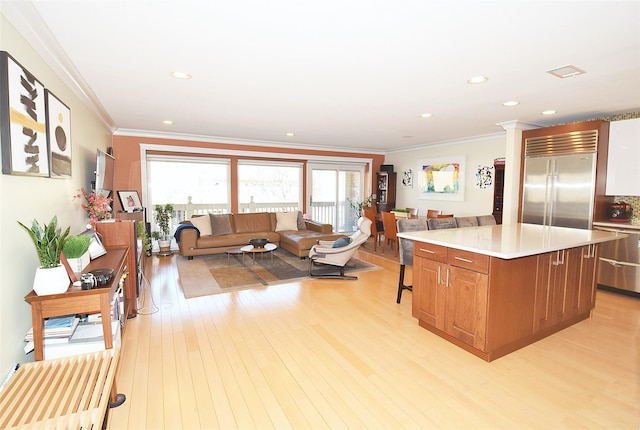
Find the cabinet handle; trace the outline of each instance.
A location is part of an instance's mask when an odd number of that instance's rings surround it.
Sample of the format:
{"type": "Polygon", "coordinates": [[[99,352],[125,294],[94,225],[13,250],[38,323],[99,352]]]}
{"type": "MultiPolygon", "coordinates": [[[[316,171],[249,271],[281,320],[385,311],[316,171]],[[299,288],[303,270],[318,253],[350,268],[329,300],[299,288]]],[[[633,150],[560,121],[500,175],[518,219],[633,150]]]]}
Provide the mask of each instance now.
{"type": "Polygon", "coordinates": [[[475,261],[468,259],[464,258],[456,256],[457,257],[453,257],[457,260],[458,260],[468,263],[472,263],[475,261]]]}
{"type": "Polygon", "coordinates": [[[565,264],[564,263],[564,250],[560,250],[562,251],[557,251],[556,261],[551,264],[556,266],[565,264]],[[560,258],[560,252],[562,252],[562,258],[560,258]]]}
{"type": "Polygon", "coordinates": [[[442,266],[438,265],[437,276],[437,284],[440,285],[441,283],[441,267],[442,266]]]}
{"type": "Polygon", "coordinates": [[[420,251],[432,254],[436,254],[436,252],[428,249],[420,248],[419,249],[420,251]]]}
{"type": "Polygon", "coordinates": [[[445,287],[448,288],[449,286],[449,273],[450,269],[448,268],[447,267],[446,276],[446,282],[445,287]]]}

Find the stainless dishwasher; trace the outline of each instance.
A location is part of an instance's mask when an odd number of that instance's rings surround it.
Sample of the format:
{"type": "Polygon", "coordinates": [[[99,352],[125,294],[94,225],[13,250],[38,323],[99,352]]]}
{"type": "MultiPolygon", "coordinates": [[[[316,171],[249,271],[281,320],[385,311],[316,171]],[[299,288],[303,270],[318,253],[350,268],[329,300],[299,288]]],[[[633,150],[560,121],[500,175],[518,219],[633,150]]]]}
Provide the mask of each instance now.
{"type": "Polygon", "coordinates": [[[613,227],[593,226],[594,229],[627,234],[626,238],[600,243],[598,275],[598,286],[623,292],[630,292],[634,295],[640,295],[640,230],[621,227],[613,227]]]}

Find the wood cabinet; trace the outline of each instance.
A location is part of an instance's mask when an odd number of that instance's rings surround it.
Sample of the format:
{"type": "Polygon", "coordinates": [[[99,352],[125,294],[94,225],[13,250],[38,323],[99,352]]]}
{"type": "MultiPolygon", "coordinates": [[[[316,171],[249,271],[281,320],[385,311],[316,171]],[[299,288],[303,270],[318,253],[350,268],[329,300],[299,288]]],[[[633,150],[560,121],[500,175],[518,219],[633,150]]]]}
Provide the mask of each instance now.
{"type": "Polygon", "coordinates": [[[129,248],[126,264],[129,276],[126,277],[124,286],[125,304],[126,302],[125,310],[127,318],[134,318],[137,314],[137,299],[140,286],[138,263],[138,259],[141,254],[139,249],[136,233],[135,221],[119,221],[117,222],[100,222],[96,224],[96,231],[101,235],[104,246],[108,248],[125,246],[129,248]]]}
{"type": "Polygon", "coordinates": [[[396,189],[397,173],[393,172],[378,172],[376,185],[377,187],[377,194],[376,203],[378,212],[388,212],[396,207],[396,189]]]}
{"type": "Polygon", "coordinates": [[[597,245],[589,245],[538,255],[538,272],[536,282],[536,297],[534,330],[545,330],[584,312],[589,312],[595,305],[595,282],[597,245]]]}
{"type": "Polygon", "coordinates": [[[486,309],[488,278],[488,256],[422,243],[413,252],[424,258],[414,271],[414,284],[420,285],[418,293],[414,291],[412,312],[414,316],[455,338],[467,344],[484,350],[486,322],[486,309]]]}
{"type": "Polygon", "coordinates": [[[591,245],[513,259],[504,259],[429,243],[414,241],[414,271],[412,315],[418,319],[421,326],[488,361],[505,355],[588,317],[595,304],[595,284],[597,245],[591,245]]]}
{"type": "Polygon", "coordinates": [[[493,206],[492,213],[495,219],[497,224],[502,224],[503,205],[504,195],[504,187],[505,165],[505,160],[496,160],[494,163],[494,187],[493,206]]]}

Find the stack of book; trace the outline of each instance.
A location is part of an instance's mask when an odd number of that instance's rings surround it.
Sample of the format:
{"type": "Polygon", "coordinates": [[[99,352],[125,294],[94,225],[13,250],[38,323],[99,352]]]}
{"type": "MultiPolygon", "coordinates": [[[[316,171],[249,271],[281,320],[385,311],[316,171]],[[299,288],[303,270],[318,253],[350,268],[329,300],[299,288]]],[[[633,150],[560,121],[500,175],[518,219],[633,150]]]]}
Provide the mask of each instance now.
{"type": "MultiPolygon", "coordinates": [[[[80,321],[78,317],[74,315],[68,315],[70,316],[53,317],[45,320],[43,337],[45,346],[50,345],[67,343],[75,331],[80,321]]],[[[25,334],[25,342],[27,342],[24,348],[26,354],[34,349],[33,338],[33,327],[25,334]]]]}
{"type": "MultiPolygon", "coordinates": [[[[98,351],[106,349],[105,347],[102,322],[79,322],[80,318],[74,318],[65,332],[60,326],[63,325],[62,321],[56,321],[49,324],[57,328],[49,333],[58,333],[57,337],[47,336],[47,323],[50,319],[45,322],[44,355],[45,359],[59,358],[79,354],[98,351]],[[62,336],[63,332],[68,334],[62,336]]],[[[119,346],[120,339],[119,320],[111,320],[112,328],[113,342],[114,346],[119,346]]],[[[25,338],[28,343],[24,347],[25,354],[33,351],[34,347],[32,330],[30,330],[25,338]]]]}

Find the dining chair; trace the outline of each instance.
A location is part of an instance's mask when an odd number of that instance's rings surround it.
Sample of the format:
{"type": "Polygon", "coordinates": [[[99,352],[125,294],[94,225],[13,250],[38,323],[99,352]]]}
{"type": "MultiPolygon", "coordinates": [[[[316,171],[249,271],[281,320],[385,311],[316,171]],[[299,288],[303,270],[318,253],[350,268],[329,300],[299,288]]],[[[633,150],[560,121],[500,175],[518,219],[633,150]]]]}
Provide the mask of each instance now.
{"type": "MultiPolygon", "coordinates": [[[[404,285],[405,266],[413,266],[414,244],[413,240],[398,237],[398,244],[400,268],[397,297],[397,303],[400,303],[403,289],[412,291],[412,285],[404,285]]],[[[422,231],[427,230],[427,221],[424,219],[409,219],[405,220],[397,220],[397,231],[401,232],[422,231]]]]}
{"type": "Polygon", "coordinates": [[[394,214],[390,212],[382,212],[382,216],[384,229],[384,236],[383,255],[387,245],[391,243],[395,245],[395,256],[398,256],[398,246],[397,229],[396,218],[394,214]]]}
{"type": "Polygon", "coordinates": [[[457,228],[456,220],[452,217],[447,217],[443,218],[431,218],[427,220],[428,228],[430,230],[457,228]]]}
{"type": "Polygon", "coordinates": [[[427,212],[427,219],[432,218],[437,218],[437,216],[441,214],[441,212],[440,210],[436,210],[428,209],[427,212]]]}
{"type": "Polygon", "coordinates": [[[384,229],[379,226],[380,221],[377,221],[376,216],[376,208],[372,207],[364,207],[363,210],[363,216],[367,218],[372,221],[371,230],[371,235],[374,239],[374,252],[378,251],[376,250],[381,238],[384,236],[384,229]]]}
{"type": "Polygon", "coordinates": [[[409,212],[409,219],[415,219],[419,217],[419,208],[406,208],[409,212]]]}
{"type": "Polygon", "coordinates": [[[452,214],[439,214],[435,217],[438,218],[451,218],[455,216],[452,214]]]}

